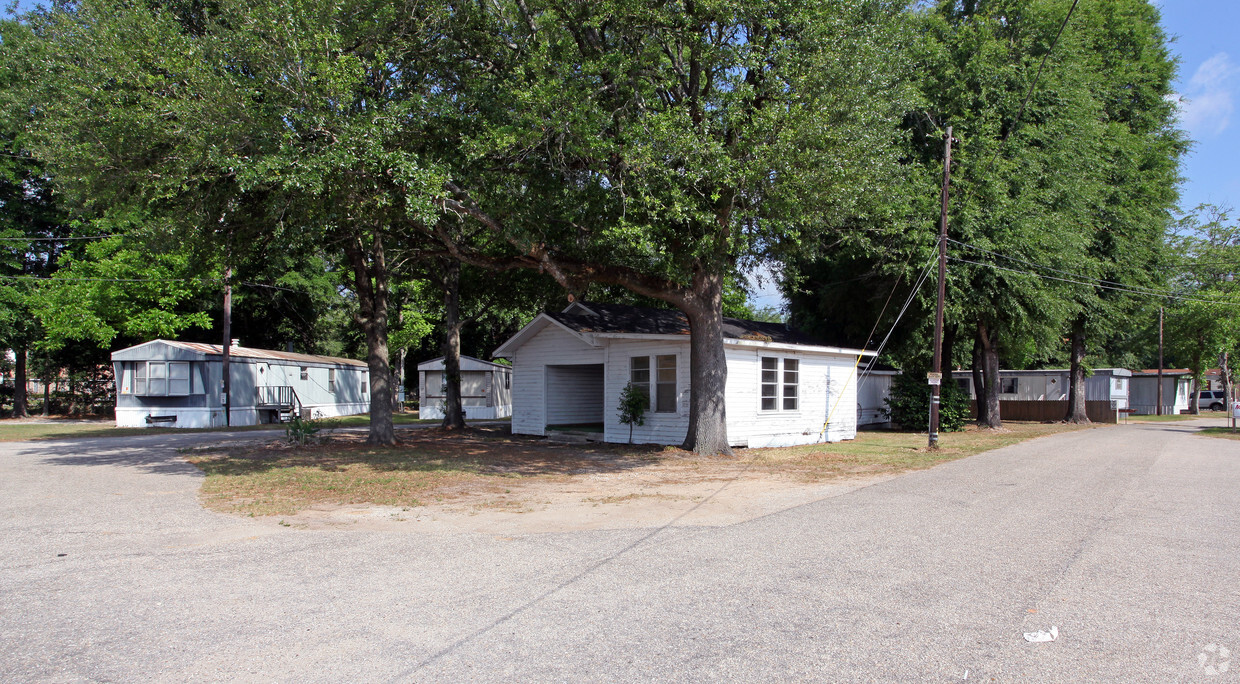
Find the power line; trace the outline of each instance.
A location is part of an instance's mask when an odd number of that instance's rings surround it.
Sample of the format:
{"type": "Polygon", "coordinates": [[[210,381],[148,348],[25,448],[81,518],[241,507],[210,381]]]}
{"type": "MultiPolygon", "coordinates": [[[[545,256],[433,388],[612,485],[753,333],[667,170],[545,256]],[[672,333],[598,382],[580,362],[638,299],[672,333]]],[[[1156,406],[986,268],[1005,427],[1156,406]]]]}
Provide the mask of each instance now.
{"type": "Polygon", "coordinates": [[[1210,300],[1171,293],[1148,290],[1141,290],[1118,286],[1104,285],[1097,281],[1083,281],[1047,275],[1034,272],[1000,266],[995,264],[975,261],[949,256],[952,261],[986,267],[999,270],[1063,282],[1082,285],[1123,292],[1159,297],[1163,297],[1174,300],[1231,306],[1240,306],[1240,302],[1233,302],[1218,300],[1210,300]]]}

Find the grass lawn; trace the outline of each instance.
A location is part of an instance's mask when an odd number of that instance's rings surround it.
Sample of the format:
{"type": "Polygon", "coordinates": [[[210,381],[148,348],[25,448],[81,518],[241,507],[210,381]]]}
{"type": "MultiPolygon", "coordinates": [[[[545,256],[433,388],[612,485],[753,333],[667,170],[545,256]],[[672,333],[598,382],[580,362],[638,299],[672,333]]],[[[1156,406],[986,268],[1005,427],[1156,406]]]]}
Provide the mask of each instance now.
{"type": "Polygon", "coordinates": [[[851,442],[771,449],[738,449],[734,458],[704,458],[670,447],[599,444],[565,444],[509,434],[506,426],[474,429],[458,433],[429,429],[403,434],[401,446],[381,448],[364,445],[360,435],[338,434],[323,444],[297,448],[275,441],[261,448],[195,451],[186,457],[207,475],[201,495],[205,505],[216,510],[251,515],[289,515],[315,505],[370,504],[411,508],[430,503],[467,498],[485,500],[529,483],[570,481],[585,476],[634,470],[678,478],[717,478],[754,470],[810,481],[920,469],[1037,437],[1082,428],[1074,425],[1008,422],[1004,431],[970,430],[941,435],[939,451],[927,451],[925,433],[862,432],[851,442]]]}
{"type": "Polygon", "coordinates": [[[1128,422],[1174,422],[1192,420],[1215,417],[1225,417],[1224,412],[1220,412],[1202,411],[1200,415],[1195,416],[1186,414],[1150,415],[1133,415],[1128,418],[1128,422]]]}
{"type": "MultiPolygon", "coordinates": [[[[0,441],[50,440],[55,439],[141,436],[159,434],[179,434],[199,432],[249,431],[260,430],[283,430],[285,426],[268,424],[264,425],[208,428],[171,428],[163,427],[141,428],[117,428],[112,420],[83,421],[50,419],[45,421],[0,419],[0,441]]],[[[324,429],[347,427],[366,427],[370,421],[368,414],[318,420],[324,429]]],[[[394,424],[399,425],[440,422],[436,420],[419,420],[416,411],[394,414],[394,424]]]]}
{"type": "Polygon", "coordinates": [[[1201,429],[1200,434],[1208,436],[1234,440],[1240,440],[1240,430],[1233,432],[1232,428],[1228,427],[1209,427],[1201,429]]]}

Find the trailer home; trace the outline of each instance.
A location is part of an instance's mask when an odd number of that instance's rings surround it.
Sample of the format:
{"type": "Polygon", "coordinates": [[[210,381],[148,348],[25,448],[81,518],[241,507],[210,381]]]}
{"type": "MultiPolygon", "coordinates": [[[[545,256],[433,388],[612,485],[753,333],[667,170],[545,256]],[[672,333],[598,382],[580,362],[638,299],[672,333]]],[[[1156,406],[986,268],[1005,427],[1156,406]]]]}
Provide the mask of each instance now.
{"type": "Polygon", "coordinates": [[[369,412],[369,378],[366,363],[357,360],[233,346],[229,349],[230,402],[229,421],[225,421],[223,387],[223,349],[221,345],[161,340],[155,340],[112,353],[117,389],[116,419],[118,427],[172,426],[185,428],[250,425],[281,422],[296,416],[316,418],[359,414],[369,412]]]}

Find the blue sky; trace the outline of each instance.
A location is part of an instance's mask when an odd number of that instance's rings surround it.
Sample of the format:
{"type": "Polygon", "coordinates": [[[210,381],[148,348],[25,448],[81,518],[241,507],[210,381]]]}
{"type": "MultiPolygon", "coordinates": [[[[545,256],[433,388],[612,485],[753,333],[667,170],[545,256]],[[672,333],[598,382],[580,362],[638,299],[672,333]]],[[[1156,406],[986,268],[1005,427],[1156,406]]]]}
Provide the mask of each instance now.
{"type": "Polygon", "coordinates": [[[1177,90],[1182,98],[1180,124],[1195,142],[1194,149],[1185,161],[1181,206],[1188,209],[1204,202],[1235,208],[1240,204],[1240,63],[1240,3],[1235,0],[1162,0],[1156,3],[1162,13],[1164,30],[1175,39],[1171,49],[1181,58],[1177,90]]]}

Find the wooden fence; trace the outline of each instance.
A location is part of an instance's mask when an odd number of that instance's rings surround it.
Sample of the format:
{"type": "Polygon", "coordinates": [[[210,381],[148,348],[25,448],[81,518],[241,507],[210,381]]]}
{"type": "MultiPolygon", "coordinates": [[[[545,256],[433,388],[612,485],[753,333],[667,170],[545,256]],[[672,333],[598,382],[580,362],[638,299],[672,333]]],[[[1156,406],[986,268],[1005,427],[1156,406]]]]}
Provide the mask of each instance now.
{"type": "MultiPolygon", "coordinates": [[[[1065,420],[1069,403],[1065,400],[1000,400],[1000,414],[1002,419],[1009,420],[1046,422],[1065,420]]],[[[1111,401],[1086,401],[1086,413],[1090,420],[1097,423],[1117,423],[1117,413],[1111,406],[1111,401]]],[[[976,402],[970,402],[970,418],[976,418],[976,402]]]]}

